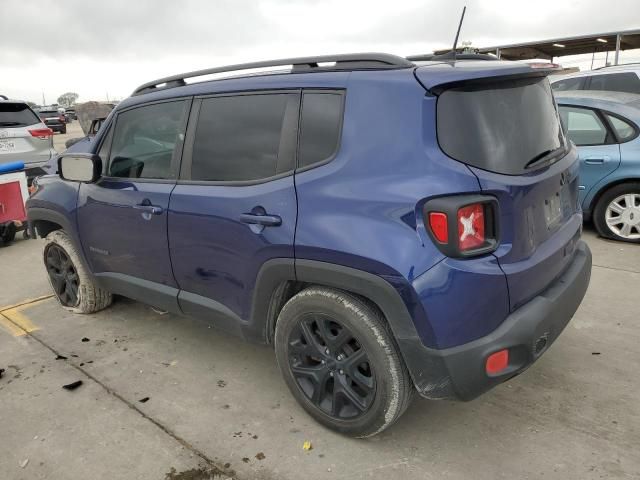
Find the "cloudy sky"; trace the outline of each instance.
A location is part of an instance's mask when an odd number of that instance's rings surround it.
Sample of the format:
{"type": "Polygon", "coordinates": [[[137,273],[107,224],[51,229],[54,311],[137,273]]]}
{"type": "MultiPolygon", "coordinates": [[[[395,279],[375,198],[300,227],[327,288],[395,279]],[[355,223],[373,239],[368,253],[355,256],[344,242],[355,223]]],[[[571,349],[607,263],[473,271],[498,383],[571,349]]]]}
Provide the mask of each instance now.
{"type": "MultiPolygon", "coordinates": [[[[0,93],[41,103],[43,92],[47,103],[53,103],[62,92],[74,91],[80,94],[80,100],[125,98],[139,84],[164,75],[233,63],[293,56],[366,51],[382,51],[403,55],[424,53],[451,45],[463,4],[468,8],[460,40],[473,42],[473,46],[486,46],[567,36],[639,28],[640,0],[489,0],[124,0],[0,0],[0,93]]],[[[640,52],[623,53],[623,61],[640,60],[640,52]]],[[[562,63],[589,65],[589,60],[568,58],[562,63]]],[[[595,61],[604,64],[604,53],[595,61]]]]}

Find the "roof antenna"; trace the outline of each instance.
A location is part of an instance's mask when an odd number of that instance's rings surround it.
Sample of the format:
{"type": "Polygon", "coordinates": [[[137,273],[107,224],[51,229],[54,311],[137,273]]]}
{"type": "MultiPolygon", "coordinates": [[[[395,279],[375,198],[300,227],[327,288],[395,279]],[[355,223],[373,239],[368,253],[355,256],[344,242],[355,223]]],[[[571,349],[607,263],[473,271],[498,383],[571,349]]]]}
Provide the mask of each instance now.
{"type": "Polygon", "coordinates": [[[466,10],[466,6],[464,6],[463,9],[459,24],[455,38],[453,46],[453,61],[455,62],[456,58],[456,54],[457,46],[459,35],[463,22],[466,10]]]}

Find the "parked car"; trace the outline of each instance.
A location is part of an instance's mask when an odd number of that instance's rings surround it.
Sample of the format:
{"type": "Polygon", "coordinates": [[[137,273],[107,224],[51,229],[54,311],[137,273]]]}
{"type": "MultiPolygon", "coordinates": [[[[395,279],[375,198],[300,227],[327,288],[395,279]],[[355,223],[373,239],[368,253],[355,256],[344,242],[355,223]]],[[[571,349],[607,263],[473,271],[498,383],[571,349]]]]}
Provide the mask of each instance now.
{"type": "Polygon", "coordinates": [[[640,242],[640,95],[618,92],[579,91],[575,92],[557,92],[556,96],[562,120],[568,137],[577,145],[580,159],[580,203],[587,219],[592,219],[598,233],[604,237],[636,243],[640,242]]]}
{"type": "Polygon", "coordinates": [[[69,120],[68,119],[68,123],[69,123],[74,120],[77,120],[77,116],[74,108],[67,108],[65,112],[65,113],[69,120]]]}
{"type": "Polygon", "coordinates": [[[66,134],[66,120],[64,114],[52,109],[41,109],[39,112],[39,116],[41,120],[45,123],[45,125],[51,129],[55,132],[66,134]]]}
{"type": "Polygon", "coordinates": [[[27,174],[29,178],[46,173],[41,169],[55,153],[53,147],[52,130],[45,125],[25,101],[11,100],[0,94],[0,165],[16,162],[24,162],[27,174]]]}
{"type": "Polygon", "coordinates": [[[553,91],[588,90],[615,91],[640,94],[640,63],[604,67],[588,71],[575,73],[568,75],[555,77],[551,79],[553,91]]]}
{"type": "Polygon", "coordinates": [[[375,435],[396,421],[408,406],[414,389],[425,398],[471,399],[525,370],[549,348],[570,320],[586,292],[591,273],[591,251],[581,239],[582,216],[578,203],[578,153],[564,135],[545,70],[510,61],[414,62],[387,54],[355,54],[261,62],[177,75],[144,84],[112,111],[94,140],[82,143],[87,151],[60,155],[60,176],[40,177],[27,207],[30,224],[44,240],[44,258],[51,285],[63,308],[88,314],[108,307],[117,293],[168,311],[199,317],[217,327],[253,341],[272,344],[286,384],[301,406],[320,423],[345,434],[360,437],[375,435]],[[185,84],[185,79],[202,75],[291,64],[291,70],[185,84]]]}

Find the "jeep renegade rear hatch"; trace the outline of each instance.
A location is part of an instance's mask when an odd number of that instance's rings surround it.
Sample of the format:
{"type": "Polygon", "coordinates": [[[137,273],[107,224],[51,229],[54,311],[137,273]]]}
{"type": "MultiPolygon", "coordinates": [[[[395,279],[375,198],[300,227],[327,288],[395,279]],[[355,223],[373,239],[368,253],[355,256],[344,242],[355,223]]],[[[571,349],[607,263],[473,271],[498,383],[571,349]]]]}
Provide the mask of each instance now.
{"type": "Polygon", "coordinates": [[[437,111],[437,133],[440,146],[447,155],[466,164],[494,172],[512,175],[518,175],[548,165],[566,153],[565,143],[549,83],[545,77],[527,77],[518,79],[498,80],[487,82],[473,82],[446,90],[439,95],[437,111]]]}

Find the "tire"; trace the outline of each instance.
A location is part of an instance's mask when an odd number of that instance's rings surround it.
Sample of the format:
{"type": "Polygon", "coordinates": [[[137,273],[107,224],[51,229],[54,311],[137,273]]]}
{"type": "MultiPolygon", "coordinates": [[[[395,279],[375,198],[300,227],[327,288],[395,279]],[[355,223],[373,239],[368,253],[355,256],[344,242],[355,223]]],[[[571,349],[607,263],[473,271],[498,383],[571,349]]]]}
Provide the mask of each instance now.
{"type": "Polygon", "coordinates": [[[66,125],[62,127],[60,133],[62,134],[66,134],[66,125]]]}
{"type": "Polygon", "coordinates": [[[290,391],[303,408],[320,423],[335,431],[349,436],[361,438],[373,436],[389,427],[404,413],[412,398],[413,386],[385,320],[377,309],[354,295],[339,290],[315,286],[301,291],[287,302],[278,316],[275,333],[275,351],[279,367],[290,391]]]}
{"type": "Polygon", "coordinates": [[[640,182],[631,182],[614,186],[602,194],[596,205],[593,215],[593,222],[599,234],[603,237],[633,243],[640,243],[640,182]]]}
{"type": "Polygon", "coordinates": [[[12,243],[15,238],[16,232],[17,230],[15,225],[13,222],[9,222],[3,225],[0,225],[0,247],[7,246],[12,243]]]}
{"type": "Polygon", "coordinates": [[[47,235],[43,250],[43,259],[51,287],[56,297],[63,308],[75,313],[89,314],[99,311],[109,306],[112,302],[112,294],[96,286],[86,269],[77,250],[65,232],[61,230],[56,230],[47,235]]]}

